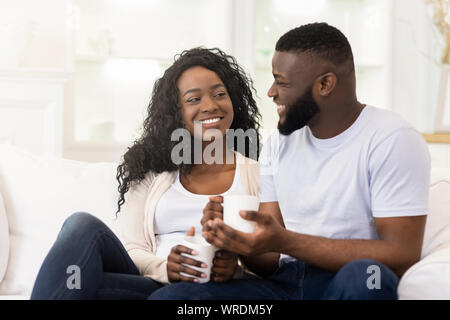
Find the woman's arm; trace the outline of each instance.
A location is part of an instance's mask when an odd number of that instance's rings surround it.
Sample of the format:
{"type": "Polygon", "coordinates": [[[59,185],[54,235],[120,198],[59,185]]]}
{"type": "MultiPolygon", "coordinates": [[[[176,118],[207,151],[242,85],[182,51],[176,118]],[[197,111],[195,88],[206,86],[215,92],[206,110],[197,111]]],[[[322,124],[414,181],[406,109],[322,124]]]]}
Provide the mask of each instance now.
{"type": "Polygon", "coordinates": [[[137,267],[141,275],[152,278],[160,282],[167,283],[168,281],[166,267],[167,269],[167,260],[154,255],[151,244],[147,240],[145,236],[145,205],[151,183],[154,178],[154,174],[148,173],[144,180],[138,183],[136,182],[131,185],[129,191],[125,194],[126,200],[121,211],[118,215],[119,237],[130,257],[137,267]]]}

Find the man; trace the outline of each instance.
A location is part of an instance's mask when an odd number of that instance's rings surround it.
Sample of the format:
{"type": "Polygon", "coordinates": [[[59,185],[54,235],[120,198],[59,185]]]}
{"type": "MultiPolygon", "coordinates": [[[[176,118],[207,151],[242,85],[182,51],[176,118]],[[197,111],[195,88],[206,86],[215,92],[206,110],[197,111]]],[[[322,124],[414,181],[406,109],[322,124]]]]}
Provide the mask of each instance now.
{"type": "MultiPolygon", "coordinates": [[[[265,143],[260,157],[261,201],[259,212],[241,212],[242,217],[256,222],[255,232],[249,234],[241,233],[225,225],[222,220],[222,197],[213,197],[204,210],[203,235],[212,245],[240,254],[247,268],[273,282],[291,281],[298,290],[289,291],[287,299],[395,299],[399,277],[420,258],[427,208],[430,162],[426,143],[419,133],[399,117],[390,112],[357,102],[355,70],[351,48],[345,36],[337,29],[324,23],[314,23],[290,30],[278,40],[272,62],[274,82],[267,93],[277,105],[280,118],[277,132],[265,143]]],[[[247,297],[257,297],[262,288],[260,280],[254,280],[254,286],[248,285],[240,291],[247,297]]],[[[270,291],[267,297],[285,299],[287,290],[270,291]]],[[[212,292],[205,287],[189,294],[210,297],[212,292]]]]}

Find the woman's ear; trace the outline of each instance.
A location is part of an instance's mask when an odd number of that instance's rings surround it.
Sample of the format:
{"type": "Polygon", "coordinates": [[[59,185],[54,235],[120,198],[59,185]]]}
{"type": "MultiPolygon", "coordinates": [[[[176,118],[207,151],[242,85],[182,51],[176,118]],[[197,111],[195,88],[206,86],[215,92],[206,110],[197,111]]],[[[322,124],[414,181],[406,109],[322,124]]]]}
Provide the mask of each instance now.
{"type": "Polygon", "coordinates": [[[334,89],[336,85],[337,81],[337,76],[333,73],[326,73],[318,78],[317,80],[318,84],[318,92],[320,96],[325,97],[329,95],[334,89]]]}

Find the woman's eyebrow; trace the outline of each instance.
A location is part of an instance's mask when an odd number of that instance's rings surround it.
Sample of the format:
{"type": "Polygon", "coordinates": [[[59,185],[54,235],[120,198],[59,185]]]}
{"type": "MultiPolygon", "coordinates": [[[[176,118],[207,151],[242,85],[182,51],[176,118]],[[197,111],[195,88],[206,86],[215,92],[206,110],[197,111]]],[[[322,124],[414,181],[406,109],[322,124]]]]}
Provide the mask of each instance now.
{"type": "Polygon", "coordinates": [[[219,84],[216,84],[212,86],[211,86],[210,90],[212,90],[216,89],[220,87],[224,87],[224,88],[226,87],[222,84],[218,83],[219,84]]]}
{"type": "MultiPolygon", "coordinates": [[[[196,92],[198,92],[202,90],[198,88],[192,88],[194,89],[190,89],[186,91],[183,95],[183,97],[189,93],[196,92]]],[[[210,87],[210,90],[214,90],[220,87],[224,87],[224,88],[226,87],[222,84],[218,83],[219,84],[216,84],[210,87]]]]}
{"type": "Polygon", "coordinates": [[[198,92],[202,90],[198,88],[192,88],[194,89],[190,89],[186,91],[183,95],[183,97],[189,93],[196,92],[198,92]]]}

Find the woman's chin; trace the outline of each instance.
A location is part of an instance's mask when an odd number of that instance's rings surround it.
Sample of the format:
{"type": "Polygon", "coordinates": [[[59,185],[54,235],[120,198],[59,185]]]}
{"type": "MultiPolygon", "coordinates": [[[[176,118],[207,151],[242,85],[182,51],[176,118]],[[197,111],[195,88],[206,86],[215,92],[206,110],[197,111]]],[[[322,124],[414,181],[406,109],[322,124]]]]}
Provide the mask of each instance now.
{"type": "Polygon", "coordinates": [[[216,129],[212,130],[207,130],[203,132],[202,139],[205,142],[212,142],[221,139],[223,139],[225,135],[225,133],[223,130],[219,129],[216,129]],[[220,135],[219,133],[220,131],[220,135]]]}

